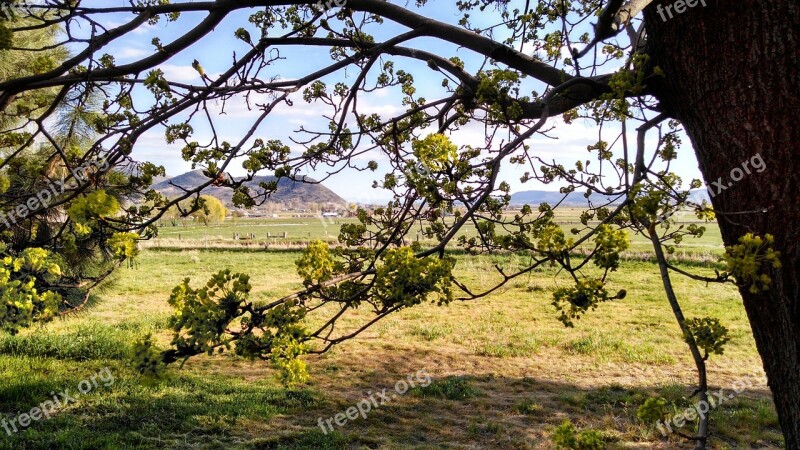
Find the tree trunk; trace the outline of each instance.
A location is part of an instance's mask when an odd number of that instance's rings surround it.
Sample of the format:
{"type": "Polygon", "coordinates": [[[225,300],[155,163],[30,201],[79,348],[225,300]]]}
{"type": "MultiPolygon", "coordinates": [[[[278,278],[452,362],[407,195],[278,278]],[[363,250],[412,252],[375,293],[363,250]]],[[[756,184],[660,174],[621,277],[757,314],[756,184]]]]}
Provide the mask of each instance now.
{"type": "Polygon", "coordinates": [[[783,267],[770,273],[774,284],[769,291],[753,294],[746,288],[740,289],[758,349],[762,359],[788,449],[800,449],[800,208],[797,203],[800,193],[800,23],[800,2],[793,0],[696,0],[697,5],[680,14],[675,13],[673,0],[659,0],[645,10],[649,52],[653,64],[661,68],[666,75],[654,87],[665,111],[683,123],[696,151],[701,171],[709,184],[722,178],[726,190],[719,192],[715,185],[713,202],[725,245],[731,245],[748,232],[774,235],[783,267]],[[673,18],[663,21],[657,7],[660,3],[663,9],[672,4],[673,18]],[[759,173],[753,166],[758,163],[758,153],[767,167],[759,173]]]}

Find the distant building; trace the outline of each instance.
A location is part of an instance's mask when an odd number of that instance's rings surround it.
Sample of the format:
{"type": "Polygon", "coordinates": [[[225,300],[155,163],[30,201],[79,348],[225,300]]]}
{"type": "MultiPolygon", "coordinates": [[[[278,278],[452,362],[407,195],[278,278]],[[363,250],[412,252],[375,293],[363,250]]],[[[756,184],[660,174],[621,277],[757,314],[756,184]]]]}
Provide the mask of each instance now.
{"type": "Polygon", "coordinates": [[[339,213],[337,212],[323,212],[322,215],[322,217],[339,217],[339,213]]]}

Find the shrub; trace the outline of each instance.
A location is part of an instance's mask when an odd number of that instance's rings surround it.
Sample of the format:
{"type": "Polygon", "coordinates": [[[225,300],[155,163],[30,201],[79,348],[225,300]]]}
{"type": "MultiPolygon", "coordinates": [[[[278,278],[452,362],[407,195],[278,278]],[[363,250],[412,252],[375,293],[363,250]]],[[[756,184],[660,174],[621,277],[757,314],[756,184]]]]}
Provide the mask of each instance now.
{"type": "Polygon", "coordinates": [[[572,450],[601,450],[606,448],[607,444],[605,435],[599,431],[590,429],[588,430],[577,431],[573,424],[569,420],[565,420],[562,424],[555,429],[553,439],[557,447],[572,450]]]}

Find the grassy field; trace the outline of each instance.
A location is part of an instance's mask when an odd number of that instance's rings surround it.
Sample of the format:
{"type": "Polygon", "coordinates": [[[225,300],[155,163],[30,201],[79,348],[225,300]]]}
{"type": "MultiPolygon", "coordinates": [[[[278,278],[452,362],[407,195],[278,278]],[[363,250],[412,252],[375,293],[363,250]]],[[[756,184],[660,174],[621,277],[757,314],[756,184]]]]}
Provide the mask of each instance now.
{"type": "MultiPolygon", "coordinates": [[[[0,337],[0,393],[3,418],[10,419],[69,388],[74,393],[78,384],[107,366],[115,379],[107,386],[101,384],[45,420],[10,435],[1,431],[0,448],[186,448],[332,449],[347,448],[551,449],[554,429],[568,418],[581,430],[598,430],[609,448],[652,449],[692,448],[684,439],[668,437],[636,418],[637,408],[651,395],[663,396],[680,411],[694,402],[686,398],[696,378],[686,347],[664,297],[656,268],[651,263],[626,261],[610,288],[627,288],[626,300],[607,303],[566,330],[557,320],[550,299],[552,289],[567,282],[550,268],[535,272],[486,299],[443,306],[422,305],[394,315],[325,355],[307,358],[312,376],[309,383],[287,391],[276,382],[270,365],[227,356],[199,357],[169,371],[169,377],[160,383],[145,383],[129,368],[128,357],[133,341],[148,332],[167,343],[168,296],[172,287],[188,276],[198,285],[221,267],[251,273],[256,297],[269,299],[300,287],[293,263],[299,254],[290,251],[176,250],[149,250],[142,253],[135,268],[122,268],[83,311],[13,337],[0,337]],[[430,376],[431,385],[415,389],[324,435],[317,420],[332,417],[382,389],[394,390],[395,383],[423,370],[430,376]]],[[[710,315],[720,318],[733,335],[724,355],[712,357],[708,365],[711,385],[728,393],[735,382],[762,371],[741,303],[733,287],[712,287],[677,276],[675,289],[689,317],[710,315]]],[[[767,387],[761,381],[717,407],[712,414],[712,448],[780,448],[782,440],[767,387]]],[[[457,270],[474,286],[493,282],[489,268],[496,263],[508,268],[524,263],[515,255],[458,262],[457,270]]],[[[371,316],[365,310],[345,321],[348,327],[371,316]]],[[[691,424],[681,430],[690,433],[691,424]]]]}
{"type": "MultiPolygon", "coordinates": [[[[336,241],[342,224],[355,223],[357,219],[347,218],[284,217],[275,218],[228,218],[224,223],[204,225],[188,222],[174,226],[168,224],[160,228],[158,237],[146,244],[153,247],[184,248],[232,247],[236,246],[277,247],[294,244],[303,245],[311,240],[336,241]],[[242,239],[234,240],[234,234],[238,234],[242,239]],[[250,234],[255,235],[255,239],[249,239],[250,234]]],[[[697,256],[717,256],[723,252],[721,235],[715,223],[705,224],[706,232],[702,238],[687,238],[679,247],[676,253],[697,256]]],[[[573,237],[570,229],[583,227],[579,222],[580,214],[584,209],[565,208],[556,210],[556,222],[560,224],[568,237],[573,237]]],[[[631,234],[631,253],[652,253],[651,243],[645,236],[631,234]]],[[[678,221],[678,226],[696,221],[696,217],[685,213],[679,213],[672,217],[678,221]]],[[[426,240],[421,234],[419,229],[413,229],[407,238],[433,244],[434,240],[426,240]]],[[[477,236],[474,225],[468,222],[463,228],[461,234],[469,237],[477,236]]]]}

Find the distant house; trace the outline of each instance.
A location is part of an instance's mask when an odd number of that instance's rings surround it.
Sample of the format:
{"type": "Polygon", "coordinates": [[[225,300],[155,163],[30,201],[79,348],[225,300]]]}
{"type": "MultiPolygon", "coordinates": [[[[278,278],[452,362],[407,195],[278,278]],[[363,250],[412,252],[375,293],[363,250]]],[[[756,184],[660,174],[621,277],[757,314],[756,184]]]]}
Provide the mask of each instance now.
{"type": "Polygon", "coordinates": [[[323,212],[322,215],[322,217],[339,217],[339,213],[337,212],[323,212]]]}

